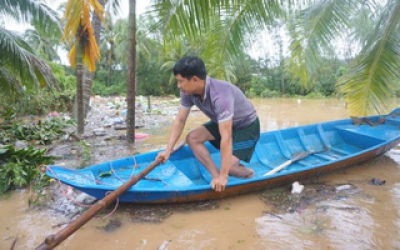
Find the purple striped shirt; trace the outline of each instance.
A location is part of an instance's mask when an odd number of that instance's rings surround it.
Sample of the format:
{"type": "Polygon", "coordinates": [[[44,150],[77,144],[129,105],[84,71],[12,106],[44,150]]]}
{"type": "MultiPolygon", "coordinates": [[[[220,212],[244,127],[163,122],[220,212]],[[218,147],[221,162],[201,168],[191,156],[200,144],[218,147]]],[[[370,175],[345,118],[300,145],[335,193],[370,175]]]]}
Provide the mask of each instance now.
{"type": "Polygon", "coordinates": [[[181,92],[181,101],[180,103],[182,108],[189,109],[194,105],[195,105],[207,116],[216,123],[218,123],[232,119],[233,127],[235,129],[241,129],[253,123],[257,117],[256,111],[250,101],[245,96],[241,90],[236,86],[228,82],[211,78],[207,75],[206,82],[204,100],[201,100],[200,95],[186,95],[181,92]]]}

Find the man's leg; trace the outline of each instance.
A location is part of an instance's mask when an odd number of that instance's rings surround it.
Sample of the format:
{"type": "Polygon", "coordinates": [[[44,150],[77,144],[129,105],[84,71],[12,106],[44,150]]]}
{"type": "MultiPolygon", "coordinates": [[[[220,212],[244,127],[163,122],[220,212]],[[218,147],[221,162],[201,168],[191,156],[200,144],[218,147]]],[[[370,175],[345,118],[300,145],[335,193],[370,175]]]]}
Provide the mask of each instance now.
{"type": "Polygon", "coordinates": [[[232,155],[231,166],[229,173],[232,177],[233,176],[241,178],[250,178],[254,177],[254,170],[250,168],[248,168],[242,165],[240,165],[240,161],[237,157],[233,156],[232,155]]]}
{"type": "Polygon", "coordinates": [[[240,164],[240,159],[246,162],[250,161],[255,149],[256,144],[260,137],[260,130],[259,119],[257,118],[253,123],[246,127],[238,130],[233,130],[233,157],[236,158],[232,160],[232,165],[230,175],[243,178],[252,178],[254,175],[254,170],[246,167],[240,164]]]}
{"type": "Polygon", "coordinates": [[[201,126],[188,133],[187,137],[186,135],[186,140],[189,146],[198,160],[199,160],[201,164],[207,168],[207,169],[211,174],[213,178],[217,178],[219,176],[219,172],[217,167],[211,158],[208,150],[205,146],[204,143],[207,141],[213,140],[215,139],[211,134],[204,126],[201,126]]]}
{"type": "MultiPolygon", "coordinates": [[[[213,178],[219,177],[219,171],[213,160],[211,159],[210,154],[208,150],[204,144],[206,141],[210,141],[215,139],[211,134],[203,125],[190,132],[187,136],[186,140],[189,146],[198,160],[199,160],[202,165],[206,167],[211,174],[213,178]]],[[[232,155],[231,163],[231,167],[229,173],[231,175],[236,177],[245,178],[250,178],[254,176],[254,171],[241,165],[239,159],[232,155]]]]}

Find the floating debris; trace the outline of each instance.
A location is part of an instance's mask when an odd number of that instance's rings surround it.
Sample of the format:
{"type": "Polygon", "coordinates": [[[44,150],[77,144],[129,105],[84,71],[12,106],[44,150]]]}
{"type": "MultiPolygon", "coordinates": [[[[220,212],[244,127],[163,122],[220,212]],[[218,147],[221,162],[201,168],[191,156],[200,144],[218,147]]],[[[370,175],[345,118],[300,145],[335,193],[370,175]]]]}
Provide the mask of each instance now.
{"type": "MultiPolygon", "coordinates": [[[[356,194],[354,186],[348,184],[332,185],[324,183],[320,183],[310,182],[312,183],[307,183],[301,193],[292,193],[292,192],[289,186],[285,186],[267,190],[261,194],[261,199],[268,205],[272,205],[272,213],[288,213],[298,212],[303,210],[309,206],[317,203],[323,201],[330,199],[337,200],[341,200],[347,197],[347,195],[356,194]]],[[[294,186],[301,185],[298,184],[294,186]]]]}
{"type": "Polygon", "coordinates": [[[348,190],[352,188],[352,185],[347,184],[345,185],[341,185],[336,187],[336,192],[339,192],[344,190],[348,190]]]}
{"type": "Polygon", "coordinates": [[[130,204],[125,204],[120,206],[120,210],[123,210],[129,214],[132,222],[151,223],[161,223],[167,218],[176,212],[183,212],[202,211],[218,209],[220,206],[218,201],[206,201],[202,202],[197,202],[181,204],[161,205],[137,205],[133,206],[130,204]]]}
{"type": "Polygon", "coordinates": [[[296,181],[292,184],[292,188],[291,193],[294,194],[301,194],[302,190],[303,192],[304,186],[305,185],[301,185],[298,181],[296,181]]]}
{"type": "Polygon", "coordinates": [[[381,180],[377,178],[374,178],[370,180],[370,184],[375,185],[385,185],[386,181],[387,180],[381,180]]]}
{"type": "Polygon", "coordinates": [[[106,225],[102,227],[99,228],[101,228],[106,232],[112,232],[121,227],[122,225],[122,221],[121,223],[120,219],[116,218],[114,219],[110,219],[106,225]]]}

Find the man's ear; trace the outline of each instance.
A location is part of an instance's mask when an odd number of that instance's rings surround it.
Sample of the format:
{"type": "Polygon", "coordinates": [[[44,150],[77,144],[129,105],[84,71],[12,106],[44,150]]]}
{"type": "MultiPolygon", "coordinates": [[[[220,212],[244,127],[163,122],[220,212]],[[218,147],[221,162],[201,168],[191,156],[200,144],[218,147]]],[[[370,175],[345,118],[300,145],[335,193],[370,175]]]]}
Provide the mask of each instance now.
{"type": "Polygon", "coordinates": [[[200,78],[196,76],[193,76],[192,78],[194,82],[195,80],[195,82],[200,80],[200,78]]]}

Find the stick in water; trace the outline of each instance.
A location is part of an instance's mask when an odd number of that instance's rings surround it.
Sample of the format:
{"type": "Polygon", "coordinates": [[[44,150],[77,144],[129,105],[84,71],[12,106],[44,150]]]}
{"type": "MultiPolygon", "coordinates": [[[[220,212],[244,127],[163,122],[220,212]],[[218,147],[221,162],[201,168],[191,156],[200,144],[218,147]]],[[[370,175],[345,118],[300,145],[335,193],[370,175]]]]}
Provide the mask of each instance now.
{"type": "MultiPolygon", "coordinates": [[[[53,249],[61,243],[90,220],[92,218],[100,211],[104,209],[121,195],[143,178],[162,162],[156,160],[150,165],[137,175],[130,177],[132,178],[110,194],[106,196],[101,200],[100,200],[88,210],[81,216],[72,222],[67,226],[55,234],[47,236],[42,244],[37,247],[36,250],[48,250],[53,249]]],[[[173,153],[180,149],[185,143],[185,141],[174,148],[173,153]]]]}

